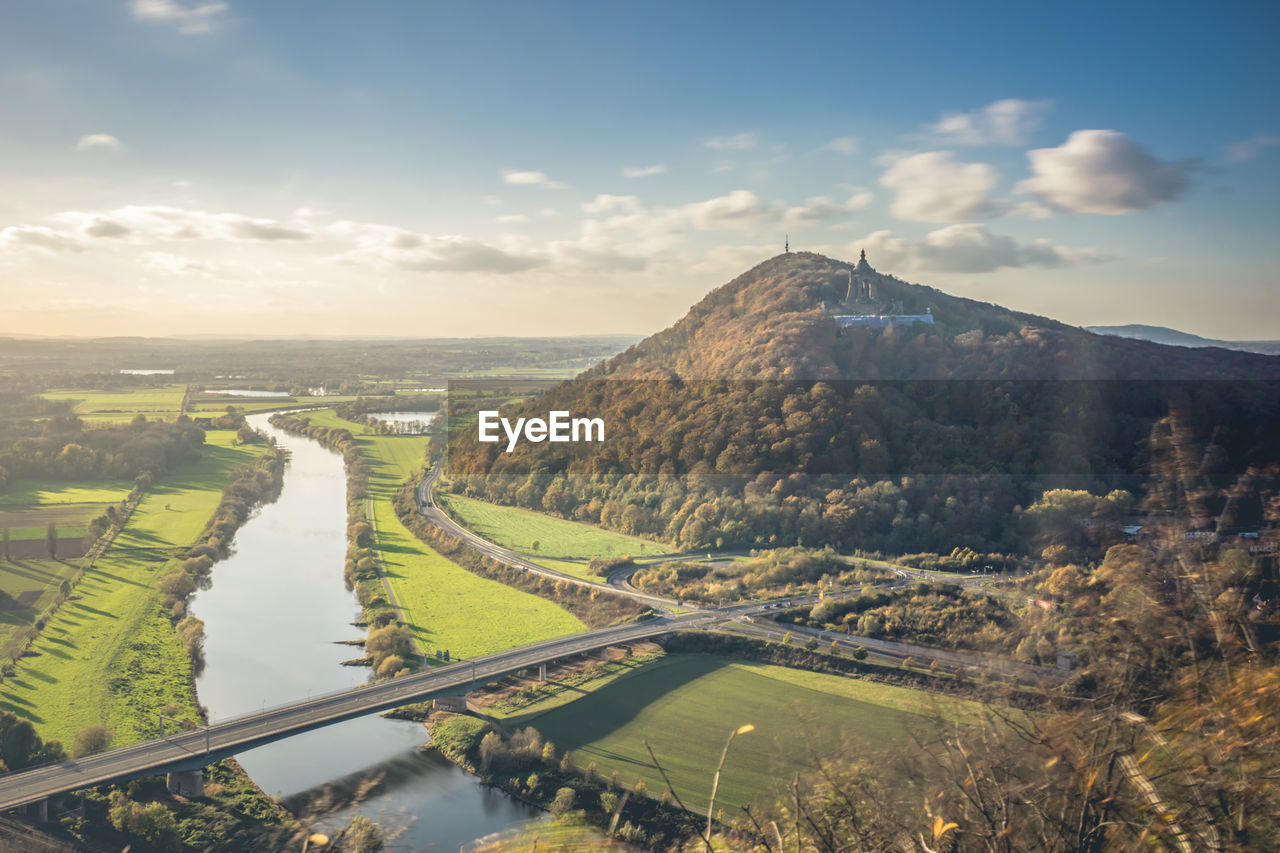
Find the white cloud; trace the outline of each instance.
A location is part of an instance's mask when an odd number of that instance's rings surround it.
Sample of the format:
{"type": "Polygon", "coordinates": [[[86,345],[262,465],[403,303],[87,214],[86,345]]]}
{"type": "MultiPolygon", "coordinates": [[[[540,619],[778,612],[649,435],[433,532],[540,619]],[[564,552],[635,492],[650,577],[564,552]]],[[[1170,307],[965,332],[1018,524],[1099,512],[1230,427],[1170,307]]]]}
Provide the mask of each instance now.
{"type": "Polygon", "coordinates": [[[528,218],[526,214],[504,214],[495,218],[495,222],[502,224],[517,224],[527,222],[528,218]]]}
{"type": "Polygon", "coordinates": [[[640,202],[636,196],[628,195],[598,194],[593,200],[582,204],[581,209],[589,215],[597,215],[614,212],[634,213],[640,209],[640,202]]]}
{"type": "Polygon", "coordinates": [[[624,167],[622,171],[622,176],[626,178],[639,178],[667,173],[667,166],[663,164],[655,164],[650,166],[640,167],[624,167]]]}
{"type": "Polygon", "coordinates": [[[940,120],[929,128],[932,134],[947,144],[972,145],[1024,145],[1031,133],[1040,127],[1043,114],[1048,110],[1051,102],[1043,100],[1004,99],[992,103],[975,112],[944,114],[940,120]]]}
{"type": "Polygon", "coordinates": [[[850,196],[844,203],[838,203],[825,196],[814,197],[807,200],[804,205],[796,206],[787,209],[784,215],[784,220],[789,223],[799,224],[822,221],[862,211],[869,205],[873,198],[871,192],[859,191],[850,196]]]}
{"type": "Polygon", "coordinates": [[[86,236],[96,238],[118,239],[129,236],[133,229],[115,220],[102,216],[94,216],[81,224],[79,231],[86,236]]]}
{"type": "Polygon", "coordinates": [[[1186,188],[1193,165],[1190,161],[1166,162],[1155,158],[1142,147],[1118,132],[1109,130],[1080,130],[1072,133],[1062,146],[1028,151],[1033,177],[1019,183],[1018,190],[1033,193],[1054,208],[1071,212],[1113,215],[1136,212],[1179,197],[1186,188]]]}
{"type": "Polygon", "coordinates": [[[7,227],[0,231],[0,249],[11,251],[36,250],[53,253],[80,251],[84,248],[71,234],[42,226],[19,225],[7,227]]]}
{"type": "Polygon", "coordinates": [[[538,216],[543,217],[553,217],[558,215],[558,212],[555,208],[545,207],[538,210],[538,216]]]}
{"type": "Polygon", "coordinates": [[[152,269],[172,275],[178,275],[183,276],[192,275],[209,276],[213,270],[210,264],[174,254],[161,252],[149,252],[144,257],[144,265],[152,269]]]}
{"type": "Polygon", "coordinates": [[[81,136],[76,145],[76,150],[85,151],[100,148],[112,150],[123,150],[123,144],[120,139],[110,134],[100,133],[81,136]]]}
{"type": "Polygon", "coordinates": [[[229,10],[229,5],[224,2],[202,2],[189,5],[173,0],[131,0],[130,7],[136,19],[143,20],[169,22],[177,24],[179,32],[185,35],[195,35],[208,33],[214,30],[222,18],[229,10]]]}
{"type": "Polygon", "coordinates": [[[831,140],[824,145],[822,149],[848,155],[856,154],[860,149],[860,142],[857,138],[849,136],[843,136],[831,140]]]}
{"type": "Polygon", "coordinates": [[[705,230],[743,225],[776,220],[779,214],[777,208],[763,202],[753,192],[746,190],[735,190],[726,195],[701,202],[690,203],[680,207],[679,211],[694,227],[705,230]]]}
{"type": "Polygon", "coordinates": [[[230,239],[258,241],[301,240],[310,239],[310,234],[304,230],[287,226],[272,220],[260,219],[253,219],[232,214],[224,214],[215,218],[224,227],[225,233],[230,239]]]}
{"type": "Polygon", "coordinates": [[[1272,136],[1257,136],[1247,140],[1237,142],[1227,146],[1226,151],[1227,159],[1232,162],[1245,162],[1255,159],[1266,148],[1280,143],[1280,137],[1272,136]]]}
{"type": "Polygon", "coordinates": [[[129,237],[141,240],[184,240],[195,239],[241,241],[306,241],[313,236],[308,228],[271,219],[255,218],[233,213],[211,213],[201,210],[155,205],[130,205],[103,213],[68,211],[53,215],[53,220],[74,224],[84,236],[99,238],[116,238],[129,237]]]}
{"type": "Polygon", "coordinates": [[[896,217],[907,220],[931,222],[951,222],[997,215],[1001,212],[1003,206],[988,198],[997,181],[995,168],[983,163],[964,163],[956,161],[950,152],[938,151],[907,155],[892,155],[882,160],[890,166],[880,179],[880,184],[896,192],[889,211],[896,217]]]}
{"type": "Polygon", "coordinates": [[[715,150],[747,150],[755,148],[757,143],[757,135],[753,132],[743,132],[728,136],[712,138],[705,141],[705,147],[715,150]]]}
{"type": "Polygon", "coordinates": [[[355,263],[382,268],[390,267],[413,272],[508,273],[522,272],[545,264],[545,257],[514,252],[473,239],[457,235],[437,236],[422,234],[391,226],[343,221],[331,225],[330,232],[355,239],[356,247],[338,256],[336,260],[347,263],[355,263]]]}
{"type": "Polygon", "coordinates": [[[1033,266],[1048,268],[1064,267],[1104,261],[1107,257],[1093,249],[1075,249],[1056,245],[1044,238],[1021,244],[1012,238],[991,233],[984,225],[975,223],[958,223],[930,232],[920,241],[907,240],[887,230],[876,231],[862,240],[850,244],[850,250],[866,249],[870,259],[878,268],[909,272],[987,273],[1000,269],[1033,266]]]}
{"type": "Polygon", "coordinates": [[[1012,217],[1019,217],[1037,220],[1052,218],[1055,210],[1047,205],[1033,201],[1027,201],[1009,205],[1005,215],[1012,217]]]}
{"type": "Polygon", "coordinates": [[[502,174],[504,183],[515,185],[540,186],[546,188],[559,189],[564,188],[566,184],[550,179],[544,172],[536,171],[504,170],[502,174]]]}

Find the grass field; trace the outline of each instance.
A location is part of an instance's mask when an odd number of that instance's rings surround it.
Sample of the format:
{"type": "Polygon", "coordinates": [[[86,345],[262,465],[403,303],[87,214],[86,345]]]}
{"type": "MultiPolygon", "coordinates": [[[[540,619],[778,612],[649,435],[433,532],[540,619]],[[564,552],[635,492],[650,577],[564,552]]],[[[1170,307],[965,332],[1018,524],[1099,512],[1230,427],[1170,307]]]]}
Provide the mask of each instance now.
{"type": "Polygon", "coordinates": [[[210,432],[200,460],[168,474],[153,486],[107,552],[76,586],[73,597],[51,619],[32,649],[38,654],[19,661],[17,675],[0,682],[0,707],[33,721],[44,737],[70,742],[82,727],[101,722],[114,732],[113,745],[122,745],[154,735],[156,711],[171,701],[191,710],[195,706],[189,678],[189,664],[153,585],[180,552],[195,541],[217,505],[232,467],[249,462],[264,449],[261,445],[233,446],[234,432],[210,432]]]}
{"type": "Polygon", "coordinates": [[[9,527],[12,540],[44,539],[48,522],[56,523],[61,539],[82,537],[88,522],[127,496],[132,486],[132,482],[120,481],[83,481],[75,483],[49,485],[26,481],[16,481],[6,493],[0,496],[0,527],[9,527]]]}
{"type": "Polygon", "coordinates": [[[706,809],[714,769],[729,733],[742,724],[753,724],[756,730],[736,738],[724,768],[717,801],[729,814],[742,805],[771,800],[816,751],[818,755],[847,737],[856,750],[910,749],[913,743],[910,732],[933,726],[935,714],[950,718],[978,713],[974,704],[890,685],[720,657],[696,655],[668,655],[626,673],[566,704],[562,695],[524,709],[504,721],[510,726],[532,725],[562,749],[572,750],[580,767],[594,760],[603,776],[617,770],[624,785],[642,778],[652,792],[665,787],[642,742],[647,739],[687,806],[706,809]]]}
{"type": "Polygon", "coordinates": [[[390,499],[409,476],[422,467],[427,438],[423,436],[381,436],[364,433],[364,426],[342,420],[331,410],[299,414],[315,425],[351,429],[362,455],[370,463],[371,514],[376,531],[382,563],[405,620],[423,652],[430,654],[437,649],[448,649],[453,657],[474,657],[544,639],[581,632],[586,628],[574,617],[552,602],[475,575],[444,557],[413,536],[397,518],[390,499]]]}
{"type": "Polygon", "coordinates": [[[670,553],[672,548],[664,544],[612,532],[590,525],[561,519],[520,508],[497,505],[458,495],[442,494],[440,500],[455,519],[481,536],[498,544],[529,555],[540,562],[567,573],[594,580],[601,579],[589,572],[585,561],[595,557],[647,556],[670,553]]]}
{"type": "Polygon", "coordinates": [[[72,483],[61,485],[38,484],[30,481],[18,481],[8,493],[0,497],[0,527],[9,527],[12,540],[44,539],[48,523],[55,522],[61,539],[82,537],[89,521],[103,513],[107,508],[125,498],[133,485],[126,481],[107,481],[72,483]]]}
{"type": "Polygon", "coordinates": [[[74,562],[65,562],[46,559],[24,559],[8,562],[0,561],[0,589],[4,594],[0,599],[0,658],[7,660],[16,652],[10,646],[20,632],[34,623],[39,616],[51,603],[56,596],[61,583],[75,574],[77,568],[74,562]]]}
{"type": "Polygon", "coordinates": [[[227,405],[231,405],[249,414],[286,408],[319,405],[332,405],[357,399],[351,396],[331,396],[319,397],[303,395],[280,398],[256,398],[201,394],[194,397],[189,402],[188,411],[193,417],[199,415],[217,415],[225,413],[227,405]]]}
{"type": "Polygon", "coordinates": [[[163,386],[116,390],[58,389],[42,393],[42,397],[52,400],[73,400],[73,412],[87,422],[110,422],[129,421],[139,414],[143,414],[149,419],[160,419],[171,420],[179,414],[187,385],[178,383],[163,386]]]}

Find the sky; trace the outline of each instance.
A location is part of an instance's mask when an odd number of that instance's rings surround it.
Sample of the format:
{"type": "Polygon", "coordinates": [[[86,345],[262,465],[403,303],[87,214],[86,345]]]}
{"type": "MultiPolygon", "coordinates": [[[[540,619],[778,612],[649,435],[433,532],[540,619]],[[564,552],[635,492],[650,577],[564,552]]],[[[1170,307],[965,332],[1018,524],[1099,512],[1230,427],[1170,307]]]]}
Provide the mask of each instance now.
{"type": "Polygon", "coordinates": [[[671,324],[711,289],[790,246],[853,261],[864,248],[876,269],[943,290],[1080,325],[1148,323],[1223,339],[1279,339],[1280,54],[1273,46],[1280,8],[1270,3],[896,3],[622,2],[415,2],[323,0],[15,0],[0,8],[0,335],[456,336],[651,333],[671,324]]]}

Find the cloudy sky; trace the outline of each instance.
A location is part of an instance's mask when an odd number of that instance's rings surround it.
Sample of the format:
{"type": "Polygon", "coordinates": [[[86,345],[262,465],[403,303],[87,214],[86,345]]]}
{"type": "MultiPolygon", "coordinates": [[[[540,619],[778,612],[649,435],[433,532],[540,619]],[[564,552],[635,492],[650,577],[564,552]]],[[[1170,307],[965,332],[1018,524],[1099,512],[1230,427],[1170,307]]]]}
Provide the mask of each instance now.
{"type": "Polygon", "coordinates": [[[873,265],[909,280],[1079,324],[1152,323],[1225,339],[1279,338],[1280,54],[1271,42],[1280,19],[1274,4],[1046,4],[660,2],[321,2],[317,0],[45,0],[4,4],[0,28],[0,334],[538,335],[656,331],[678,318],[708,290],[790,244],[851,260],[864,247],[873,265]]]}

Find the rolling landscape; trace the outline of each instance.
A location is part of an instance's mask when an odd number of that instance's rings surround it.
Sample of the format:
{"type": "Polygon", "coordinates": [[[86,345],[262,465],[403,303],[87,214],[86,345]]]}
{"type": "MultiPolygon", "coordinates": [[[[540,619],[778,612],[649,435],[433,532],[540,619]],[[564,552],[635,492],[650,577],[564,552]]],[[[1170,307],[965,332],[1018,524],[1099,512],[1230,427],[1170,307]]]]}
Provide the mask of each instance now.
{"type": "MultiPolygon", "coordinates": [[[[8,393],[4,493],[7,663],[0,692],[8,735],[0,791],[48,834],[47,809],[79,809],[48,837],[99,845],[134,838],[155,849],[282,844],[317,826],[346,844],[417,831],[395,815],[371,824],[359,811],[395,797],[401,767],[357,763],[365,781],[293,791],[281,810],[252,756],[286,746],[293,722],[250,742],[241,767],[211,745],[302,690],[250,705],[222,699],[217,676],[243,679],[248,643],[264,644],[258,677],[277,681],[293,632],[319,632],[347,666],[407,697],[388,716],[426,723],[439,753],[519,801],[550,809],[549,838],[589,846],[614,838],[647,847],[764,845],[757,817],[776,809],[830,810],[830,797],[854,798],[858,811],[824,813],[825,831],[885,843],[932,821],[911,813],[911,799],[931,792],[969,839],[999,831],[954,759],[980,743],[998,775],[981,778],[983,794],[1022,814],[1026,785],[1042,797],[1019,825],[1060,850],[1078,849],[1085,826],[1116,841],[1171,832],[1132,780],[1159,775],[1136,758],[1105,771],[1102,756],[1160,737],[1174,751],[1223,748],[1196,730],[1162,722],[1211,713],[1219,731],[1249,733],[1221,758],[1249,778],[1265,766],[1266,667],[1251,662],[1274,638],[1280,359],[1110,338],[900,281],[871,267],[808,253],[782,253],[716,289],[675,325],[568,379],[503,379],[500,359],[529,345],[504,342],[488,379],[446,359],[427,379],[342,378],[349,358],[340,348],[318,362],[349,395],[268,397],[256,375],[223,396],[195,370],[70,388],[61,369],[28,375],[8,393]],[[486,404],[517,415],[552,409],[599,412],[613,433],[602,449],[529,442],[501,453],[474,440],[475,408],[486,404]],[[321,493],[304,451],[329,458],[330,568],[275,583],[232,567],[264,571],[300,532],[254,528],[276,511],[306,513],[321,493]],[[80,791],[37,768],[155,741],[165,722],[210,753],[195,772],[139,753],[128,786],[80,791]],[[933,323],[875,329],[837,327],[855,276],[871,277],[885,299],[922,302],[933,323]],[[270,629],[236,628],[212,594],[223,584],[266,605],[270,629]],[[355,630],[309,617],[316,582],[347,598],[355,630]],[[1170,598],[1171,566],[1201,566],[1194,599],[1170,598]],[[1229,709],[1197,699],[1208,689],[1245,703],[1229,709]],[[1102,780],[1082,796],[1070,781],[1083,771],[1102,780]],[[708,788],[727,734],[734,756],[708,788]],[[1142,720],[1149,729],[1115,731],[1112,718],[1142,720]],[[1143,636],[1140,658],[1115,654],[1143,636]],[[220,842],[196,829],[216,817],[220,842]],[[708,830],[683,810],[713,815],[708,830]],[[895,770],[867,775],[879,759],[895,770]]],[[[1162,797],[1204,797],[1220,782],[1208,769],[1183,772],[1162,797]]],[[[1215,794],[1265,803],[1272,790],[1264,772],[1215,794]]],[[[1206,809],[1178,817],[1178,831],[1213,835],[1227,816],[1206,809]]],[[[331,677],[317,682],[314,715],[346,695],[331,677]]],[[[1263,807],[1235,834],[1249,843],[1269,835],[1263,807]]],[[[351,693],[354,709],[397,706],[351,693]]],[[[802,845],[816,829],[789,829],[802,845]]]]}
{"type": "Polygon", "coordinates": [[[0,852],[47,853],[640,853],[1269,853],[1280,848],[1280,316],[1275,197],[1280,178],[1275,8],[908,4],[569,3],[250,3],[238,0],[50,0],[6,9],[0,32],[0,575],[0,852]]]}

